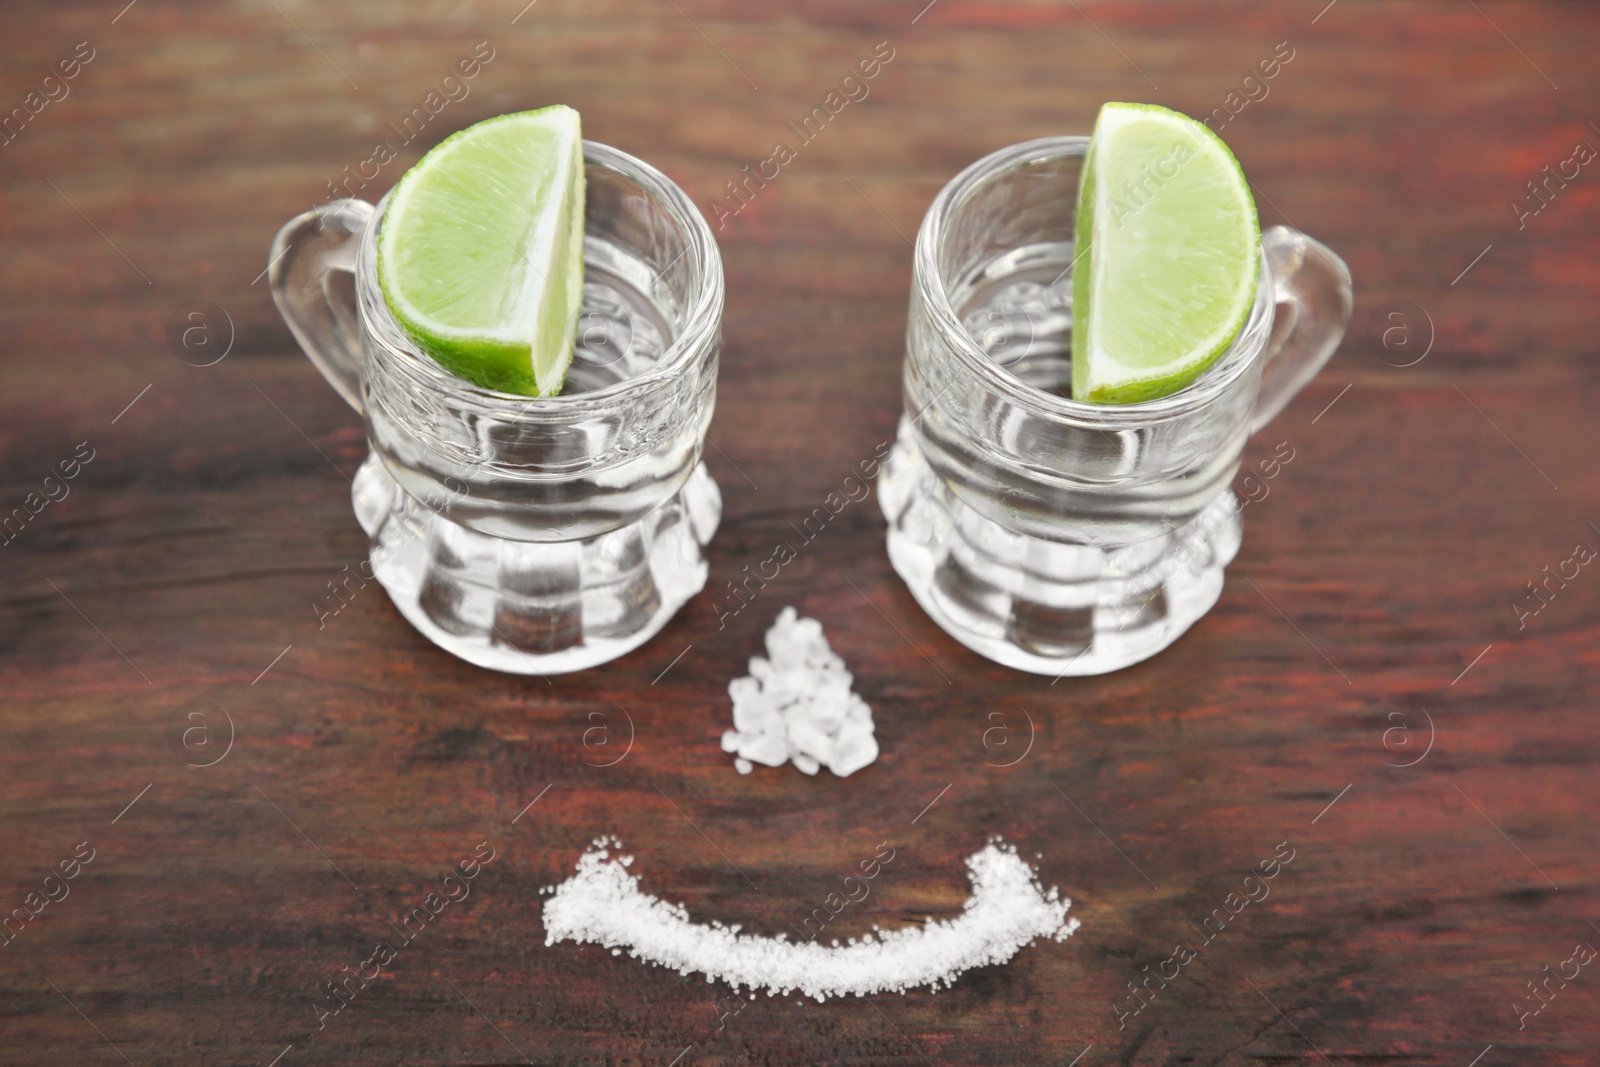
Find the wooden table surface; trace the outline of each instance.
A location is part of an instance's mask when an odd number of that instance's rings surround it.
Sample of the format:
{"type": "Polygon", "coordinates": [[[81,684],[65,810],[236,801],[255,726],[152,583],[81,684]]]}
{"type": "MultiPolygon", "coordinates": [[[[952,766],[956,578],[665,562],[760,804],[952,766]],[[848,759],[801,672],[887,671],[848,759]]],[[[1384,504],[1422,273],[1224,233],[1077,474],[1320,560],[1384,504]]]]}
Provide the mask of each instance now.
{"type": "Polygon", "coordinates": [[[1107,2],[594,0],[427,0],[406,4],[28,0],[7,5],[0,108],[24,107],[0,150],[3,506],[24,508],[0,554],[0,911],[43,909],[0,946],[0,1064],[1046,1064],[1249,1063],[1592,1064],[1600,1061],[1600,977],[1580,946],[1600,946],[1599,574],[1582,563],[1600,543],[1596,266],[1599,170],[1574,161],[1600,145],[1600,9],[1577,2],[1117,4],[1107,2]],[[1295,455],[1246,514],[1247,536],[1217,608],[1163,655],[1112,676],[1052,682],[984,662],[935,628],[888,566],[876,501],[853,504],[743,613],[719,630],[708,590],[642,649],[603,668],[546,682],[476,670],[432,647],[371,586],[319,627],[326,586],[367,555],[346,483],[366,452],[362,425],[296,348],[260,277],[275,229],[392,142],[374,196],[440,137],[487,116],[562,101],[582,109],[586,134],[656,163],[713,216],[720,196],[884,41],[893,59],[719,234],[728,281],[720,395],[708,453],[726,508],[710,557],[713,590],[758,560],[895,430],[912,233],[937,189],[970,160],[1019,139],[1087,130],[1101,101],[1127,98],[1231,115],[1224,132],[1255,184],[1264,222],[1302,226],[1347,257],[1357,283],[1356,318],[1335,360],[1248,450],[1247,468],[1287,441],[1295,455]],[[962,859],[999,833],[1074,900],[1081,932],[963,976],[950,990],[818,1002],[762,997],[739,1010],[728,988],[569,943],[545,946],[540,896],[602,832],[624,839],[648,890],[767,935],[792,929],[884,841],[896,850],[869,897],[831,925],[838,936],[958,911],[968,891],[962,859]],[[784,604],[821,619],[875,712],[882,758],[848,781],[779,769],[738,776],[716,742],[731,713],[725,691],[784,604]],[[319,1003],[481,841],[497,858],[368,988],[319,1027],[319,1003]],[[473,52],[492,55],[407,145],[391,130],[473,52]],[[1209,942],[1200,927],[1276,849],[1294,859],[1209,942]],[[213,366],[177,341],[196,306],[211,314],[213,366]],[[1129,991],[1182,944],[1196,957],[1142,1000],[1129,991]],[[1275,78],[1245,80],[1277,52],[1275,78]]]}

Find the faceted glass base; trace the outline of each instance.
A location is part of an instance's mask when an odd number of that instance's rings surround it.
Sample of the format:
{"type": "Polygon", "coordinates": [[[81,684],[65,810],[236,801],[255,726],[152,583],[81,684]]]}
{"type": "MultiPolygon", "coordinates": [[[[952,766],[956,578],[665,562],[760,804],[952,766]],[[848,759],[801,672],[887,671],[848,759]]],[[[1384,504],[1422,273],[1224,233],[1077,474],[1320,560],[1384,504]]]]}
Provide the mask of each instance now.
{"type": "Polygon", "coordinates": [[[1225,490],[1192,521],[1160,537],[1121,549],[1053,543],[1011,532],[964,504],[927,464],[912,435],[904,428],[879,477],[879,500],[887,520],[890,561],[923,609],[952,637],[990,659],[1016,669],[1059,677],[1102,674],[1138,663],[1170,645],[1215,604],[1223,587],[1223,569],[1239,549],[1242,529],[1237,502],[1231,490],[1225,490]]]}
{"type": "Polygon", "coordinates": [[[369,455],[353,482],[354,511],[372,543],[371,570],[402,614],[436,645],[477,666],[510,673],[544,675],[582,670],[620,657],[654,636],[688,599],[703,589],[709,571],[702,552],[721,519],[721,494],[703,463],[698,465],[678,494],[634,523],[584,541],[533,543],[491,537],[450,521],[423,506],[396,483],[376,455],[369,455]]]}

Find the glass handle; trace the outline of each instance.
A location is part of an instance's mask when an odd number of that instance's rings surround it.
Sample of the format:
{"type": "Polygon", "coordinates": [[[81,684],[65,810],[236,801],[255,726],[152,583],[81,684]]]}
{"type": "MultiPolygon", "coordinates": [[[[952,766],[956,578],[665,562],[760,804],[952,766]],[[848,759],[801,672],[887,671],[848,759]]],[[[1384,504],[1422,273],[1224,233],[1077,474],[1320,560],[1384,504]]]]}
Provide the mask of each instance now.
{"type": "Polygon", "coordinates": [[[361,331],[356,304],[354,277],[361,236],[375,209],[370,203],[355,199],[341,199],[314,208],[285,223],[275,238],[269,262],[269,284],[279,311],[308,356],[328,382],[357,412],[361,412],[361,331]]]}
{"type": "Polygon", "coordinates": [[[1278,225],[1262,233],[1262,245],[1272,276],[1277,309],[1251,425],[1252,434],[1263,428],[1326,363],[1342,339],[1351,313],[1353,300],[1351,275],[1344,261],[1317,240],[1295,230],[1278,225]]]}

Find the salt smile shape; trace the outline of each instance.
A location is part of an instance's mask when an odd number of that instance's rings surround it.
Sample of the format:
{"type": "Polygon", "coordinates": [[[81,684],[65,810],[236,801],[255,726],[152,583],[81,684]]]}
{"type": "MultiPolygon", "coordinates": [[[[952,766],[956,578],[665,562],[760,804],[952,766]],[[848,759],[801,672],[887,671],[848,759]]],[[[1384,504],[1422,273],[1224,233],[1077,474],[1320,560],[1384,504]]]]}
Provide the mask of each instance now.
{"type": "Polygon", "coordinates": [[[1021,948],[1044,936],[1061,942],[1078,929],[1079,921],[1065,919],[1072,901],[1042,887],[1033,869],[997,838],[966,860],[973,891],[960,916],[893,930],[880,930],[841,946],[739,934],[740,925],[694,923],[684,907],[641,892],[638,876],[628,872],[632,856],[611,857],[611,849],[622,846],[616,838],[601,838],[579,859],[575,875],[554,887],[542,910],[549,946],[561,940],[595,943],[686,974],[693,972],[778,996],[797,990],[820,1001],[830,996],[870,994],[926,986],[936,991],[970,968],[1009,961],[1021,948]]]}

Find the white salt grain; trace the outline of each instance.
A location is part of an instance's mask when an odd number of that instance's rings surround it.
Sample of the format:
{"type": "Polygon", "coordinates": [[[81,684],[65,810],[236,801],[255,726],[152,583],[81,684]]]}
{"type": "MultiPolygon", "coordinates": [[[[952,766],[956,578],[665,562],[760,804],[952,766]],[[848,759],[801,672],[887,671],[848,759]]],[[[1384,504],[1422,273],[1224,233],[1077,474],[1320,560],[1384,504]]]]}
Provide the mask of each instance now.
{"type": "Polygon", "coordinates": [[[853,679],[842,659],[832,651],[817,620],[799,617],[793,607],[785,607],[764,639],[768,657],[751,657],[748,675],[730,682],[734,728],[722,734],[723,751],[737,754],[736,767],[753,762],[775,767],[791,761],[805,774],[814,775],[823,765],[842,778],[872,763],[879,754],[870,707],[850,689],[853,679]]]}
{"type": "Polygon", "coordinates": [[[1041,936],[1060,942],[1077,930],[1079,921],[1065,919],[1072,901],[1040,886],[1034,870],[997,838],[966,860],[973,891],[959,917],[867,934],[843,947],[740,934],[738,925],[694,923],[685,908],[639,891],[639,878],[626,870],[632,856],[609,857],[621,841],[601,838],[578,862],[575,876],[554,887],[542,910],[549,946],[561,940],[595,943],[686,974],[695,973],[779,996],[797,990],[816,999],[950,985],[967,969],[1006,961],[1041,936]]]}

